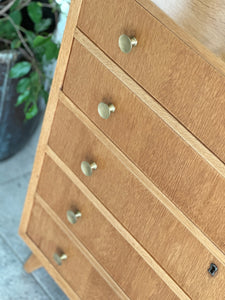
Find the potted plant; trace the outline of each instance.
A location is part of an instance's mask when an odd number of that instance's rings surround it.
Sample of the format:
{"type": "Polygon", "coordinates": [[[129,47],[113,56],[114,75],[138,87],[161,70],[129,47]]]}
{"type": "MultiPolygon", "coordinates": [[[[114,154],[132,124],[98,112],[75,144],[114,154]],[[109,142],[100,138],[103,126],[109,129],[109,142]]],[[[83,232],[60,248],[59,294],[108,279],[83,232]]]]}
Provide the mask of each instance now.
{"type": "Polygon", "coordinates": [[[51,79],[51,73],[48,66],[58,57],[59,46],[54,40],[53,33],[56,27],[58,17],[60,9],[57,3],[52,0],[0,0],[0,160],[5,159],[12,155],[20,149],[27,142],[37,126],[42,114],[43,102],[48,100],[48,91],[51,79]]]}

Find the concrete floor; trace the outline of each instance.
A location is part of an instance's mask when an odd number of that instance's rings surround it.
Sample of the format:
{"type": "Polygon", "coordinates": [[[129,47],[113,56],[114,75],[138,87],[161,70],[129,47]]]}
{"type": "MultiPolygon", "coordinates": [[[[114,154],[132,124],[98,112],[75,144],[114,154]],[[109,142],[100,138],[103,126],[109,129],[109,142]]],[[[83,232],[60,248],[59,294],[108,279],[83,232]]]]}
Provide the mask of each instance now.
{"type": "Polygon", "coordinates": [[[68,299],[43,268],[37,270],[31,274],[27,274],[23,269],[23,264],[31,253],[29,249],[18,235],[18,229],[28,185],[31,173],[41,126],[39,127],[30,141],[19,153],[4,162],[0,162],[0,300],[45,300],[49,299],[56,300],[64,300],[68,299]]]}

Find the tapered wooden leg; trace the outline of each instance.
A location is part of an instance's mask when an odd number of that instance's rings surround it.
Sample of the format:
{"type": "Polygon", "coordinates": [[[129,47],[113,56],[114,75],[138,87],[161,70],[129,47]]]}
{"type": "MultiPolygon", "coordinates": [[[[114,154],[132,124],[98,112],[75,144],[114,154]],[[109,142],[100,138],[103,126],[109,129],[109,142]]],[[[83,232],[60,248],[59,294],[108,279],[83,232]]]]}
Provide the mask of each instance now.
{"type": "Polygon", "coordinates": [[[25,271],[28,273],[30,273],[39,268],[43,266],[42,265],[34,254],[32,254],[25,263],[24,266],[25,271]]]}

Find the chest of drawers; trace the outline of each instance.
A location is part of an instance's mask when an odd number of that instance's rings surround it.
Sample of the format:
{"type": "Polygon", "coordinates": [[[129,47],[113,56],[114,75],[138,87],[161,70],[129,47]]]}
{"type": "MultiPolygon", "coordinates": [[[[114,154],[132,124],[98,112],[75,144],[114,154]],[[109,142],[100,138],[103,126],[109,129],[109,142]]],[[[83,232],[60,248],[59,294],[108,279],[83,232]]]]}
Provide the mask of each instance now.
{"type": "Polygon", "coordinates": [[[112,1],[94,0],[73,0],[71,7],[53,82],[20,227],[20,234],[34,253],[24,265],[28,273],[43,265],[71,299],[224,299],[225,291],[225,217],[224,197],[225,193],[224,141],[225,131],[225,79],[223,62],[167,17],[150,0],[116,0],[112,1]]]}

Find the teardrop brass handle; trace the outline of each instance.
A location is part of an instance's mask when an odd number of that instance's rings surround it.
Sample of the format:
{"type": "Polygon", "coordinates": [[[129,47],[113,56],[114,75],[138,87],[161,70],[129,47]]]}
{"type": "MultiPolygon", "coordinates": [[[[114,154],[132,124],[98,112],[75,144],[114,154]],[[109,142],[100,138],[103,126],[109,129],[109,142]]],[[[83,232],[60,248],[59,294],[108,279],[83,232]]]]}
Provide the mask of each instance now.
{"type": "Polygon", "coordinates": [[[108,119],[113,111],[114,113],[115,111],[115,106],[113,104],[109,104],[109,105],[103,102],[101,102],[100,104],[99,102],[98,108],[98,112],[101,118],[106,119],[108,119]]]}
{"type": "Polygon", "coordinates": [[[125,34],[124,34],[119,37],[119,47],[122,52],[127,54],[130,53],[133,47],[137,46],[138,43],[135,37],[130,37],[125,34]]]}
{"type": "Polygon", "coordinates": [[[81,165],[81,169],[84,175],[87,176],[91,176],[93,172],[93,170],[96,170],[97,168],[97,164],[95,162],[89,163],[86,161],[82,161],[81,165]]]}
{"type": "Polygon", "coordinates": [[[63,262],[63,260],[66,260],[67,259],[67,255],[65,254],[60,255],[56,253],[54,253],[54,257],[53,255],[54,260],[57,264],[57,265],[61,266],[63,262]]]}
{"type": "Polygon", "coordinates": [[[67,213],[67,217],[68,221],[72,224],[75,224],[79,218],[81,218],[82,215],[80,211],[73,212],[72,210],[68,210],[67,213]]]}

